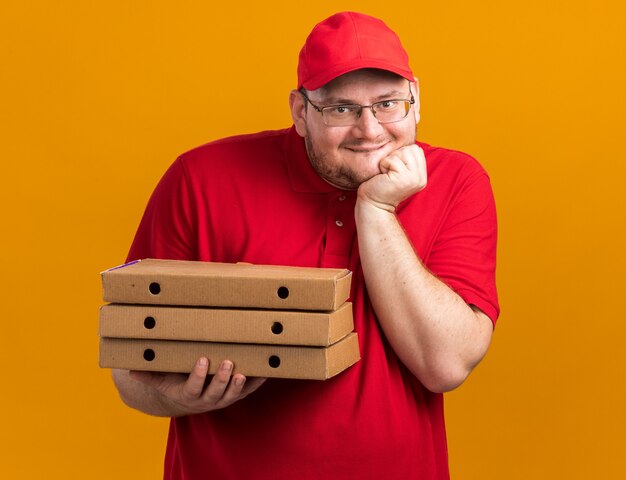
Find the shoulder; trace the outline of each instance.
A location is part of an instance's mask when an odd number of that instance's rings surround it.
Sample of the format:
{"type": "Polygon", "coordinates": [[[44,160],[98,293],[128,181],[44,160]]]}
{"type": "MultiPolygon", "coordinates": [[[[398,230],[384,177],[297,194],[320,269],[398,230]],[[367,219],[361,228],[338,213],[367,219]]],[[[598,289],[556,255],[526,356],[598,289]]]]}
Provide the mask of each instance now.
{"type": "Polygon", "coordinates": [[[246,154],[254,152],[258,156],[280,149],[288,130],[273,130],[227,137],[210,142],[194,148],[184,153],[179,157],[183,163],[188,164],[205,161],[215,158],[232,160],[246,158],[246,154]]]}
{"type": "Polygon", "coordinates": [[[471,155],[457,150],[432,146],[425,143],[417,142],[424,151],[427,165],[428,177],[428,187],[423,191],[431,194],[442,195],[448,197],[452,197],[471,188],[477,188],[487,191],[491,190],[489,175],[479,161],[471,155]]]}
{"type": "Polygon", "coordinates": [[[424,152],[429,170],[429,174],[438,173],[443,169],[448,176],[454,172],[464,173],[469,175],[476,174],[488,175],[486,171],[476,158],[464,152],[432,145],[422,142],[417,142],[424,152]]]}
{"type": "Polygon", "coordinates": [[[274,175],[280,175],[285,171],[283,146],[288,130],[276,130],[229,137],[210,142],[192,149],[180,155],[175,162],[178,172],[190,183],[203,188],[211,184],[218,184],[235,186],[234,182],[257,181],[262,178],[274,175]]]}
{"type": "Polygon", "coordinates": [[[424,152],[426,160],[428,180],[425,188],[408,199],[402,205],[403,215],[408,215],[415,209],[425,210],[426,214],[443,218],[451,212],[453,208],[469,204],[481,205],[487,202],[491,202],[493,196],[490,178],[481,164],[472,156],[463,152],[446,148],[432,146],[422,142],[417,142],[424,152]]]}

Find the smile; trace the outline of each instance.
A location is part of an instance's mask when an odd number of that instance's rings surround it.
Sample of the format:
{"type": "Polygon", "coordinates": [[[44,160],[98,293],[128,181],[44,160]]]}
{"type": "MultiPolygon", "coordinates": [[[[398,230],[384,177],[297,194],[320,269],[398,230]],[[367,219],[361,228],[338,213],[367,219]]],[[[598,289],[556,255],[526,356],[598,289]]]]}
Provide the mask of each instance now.
{"type": "Polygon", "coordinates": [[[358,153],[371,153],[379,150],[383,148],[383,147],[387,145],[386,143],[378,145],[370,146],[347,147],[345,148],[353,152],[358,153]]]}

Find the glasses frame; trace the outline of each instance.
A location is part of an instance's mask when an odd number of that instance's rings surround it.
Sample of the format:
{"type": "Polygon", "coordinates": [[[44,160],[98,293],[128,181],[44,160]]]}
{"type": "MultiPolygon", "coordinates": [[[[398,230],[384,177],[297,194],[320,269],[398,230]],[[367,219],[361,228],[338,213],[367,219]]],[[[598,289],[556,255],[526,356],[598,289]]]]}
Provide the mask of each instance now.
{"type": "Polygon", "coordinates": [[[389,99],[380,101],[369,105],[349,104],[334,104],[322,106],[318,106],[311,101],[305,93],[303,89],[299,90],[299,91],[306,100],[315,110],[321,114],[325,125],[331,127],[352,126],[356,125],[356,122],[349,124],[343,125],[330,125],[327,123],[327,119],[324,114],[324,110],[340,107],[358,107],[357,116],[356,121],[360,119],[364,108],[369,108],[379,124],[386,124],[399,122],[407,118],[412,106],[415,104],[415,99],[413,94],[410,89],[410,99],[389,99]],[[409,102],[409,107],[403,117],[399,119],[390,121],[380,121],[376,115],[375,107],[386,102],[409,102]]]}

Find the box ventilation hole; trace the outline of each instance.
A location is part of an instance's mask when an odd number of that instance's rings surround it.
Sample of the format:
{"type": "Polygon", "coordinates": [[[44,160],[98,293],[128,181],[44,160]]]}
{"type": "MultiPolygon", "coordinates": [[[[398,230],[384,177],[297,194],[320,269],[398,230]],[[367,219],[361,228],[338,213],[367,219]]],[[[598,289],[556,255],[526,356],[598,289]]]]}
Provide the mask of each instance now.
{"type": "Polygon", "coordinates": [[[161,289],[160,284],[155,282],[154,282],[149,285],[149,289],[150,293],[154,295],[158,295],[160,293],[161,289]]]}
{"type": "Polygon", "coordinates": [[[272,368],[278,368],[280,365],[281,361],[279,357],[275,355],[271,355],[268,361],[269,366],[272,368]]]}
{"type": "Polygon", "coordinates": [[[278,297],[282,299],[286,299],[289,295],[289,289],[286,287],[282,286],[278,288],[277,293],[278,297]]]}
{"type": "Polygon", "coordinates": [[[156,356],[154,350],[150,349],[146,349],[145,351],[144,349],[143,357],[146,361],[150,362],[154,360],[156,356]]]}
{"type": "Polygon", "coordinates": [[[272,334],[273,333],[277,335],[281,334],[283,331],[283,327],[282,323],[278,322],[274,322],[271,327],[272,334]]]}
{"type": "Polygon", "coordinates": [[[144,327],[147,329],[153,329],[156,325],[156,321],[153,317],[149,316],[144,319],[144,327]]]}

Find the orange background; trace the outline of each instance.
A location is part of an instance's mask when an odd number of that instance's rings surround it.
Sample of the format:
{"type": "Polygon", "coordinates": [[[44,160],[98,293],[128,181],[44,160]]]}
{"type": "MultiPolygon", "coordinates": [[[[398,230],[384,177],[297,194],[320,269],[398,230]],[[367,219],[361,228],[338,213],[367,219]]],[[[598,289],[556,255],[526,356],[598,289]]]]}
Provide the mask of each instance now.
{"type": "Polygon", "coordinates": [[[0,462],[3,478],[124,479],[160,478],[167,422],[131,411],[119,402],[108,371],[97,368],[97,311],[100,301],[99,272],[123,261],[150,192],[176,154],[221,136],[289,125],[287,94],[294,87],[297,53],[312,25],[337,10],[354,9],[382,17],[402,38],[422,87],[421,141],[468,151],[479,159],[491,174],[499,210],[500,232],[498,279],[503,310],[489,355],[464,386],[446,396],[451,471],[454,479],[626,478],[625,452],[624,274],[626,159],[622,148],[626,106],[626,10],[621,0],[427,2],[373,1],[262,2],[76,1],[43,2],[4,0],[0,5],[0,119],[2,235],[0,362],[2,368],[0,462]]]}

